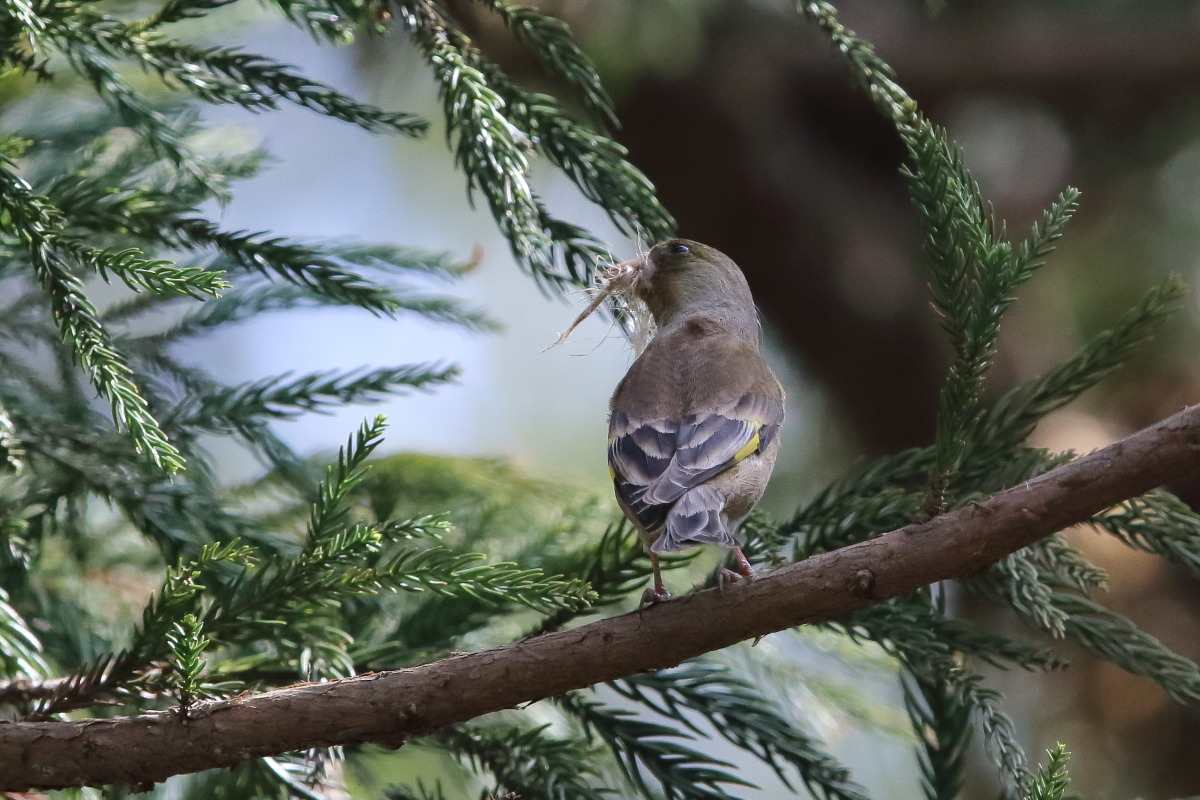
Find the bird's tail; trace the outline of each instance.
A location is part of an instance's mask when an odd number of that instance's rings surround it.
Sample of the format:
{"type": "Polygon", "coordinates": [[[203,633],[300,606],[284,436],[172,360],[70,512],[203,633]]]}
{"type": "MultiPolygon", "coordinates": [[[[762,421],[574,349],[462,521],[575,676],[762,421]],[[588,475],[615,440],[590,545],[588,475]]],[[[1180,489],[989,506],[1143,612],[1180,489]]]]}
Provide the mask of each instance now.
{"type": "Polygon", "coordinates": [[[724,512],[725,499],[721,493],[708,486],[698,486],[684,493],[670,510],[664,530],[651,547],[652,552],[671,552],[702,544],[714,544],[731,548],[737,545],[730,522],[724,512]]]}

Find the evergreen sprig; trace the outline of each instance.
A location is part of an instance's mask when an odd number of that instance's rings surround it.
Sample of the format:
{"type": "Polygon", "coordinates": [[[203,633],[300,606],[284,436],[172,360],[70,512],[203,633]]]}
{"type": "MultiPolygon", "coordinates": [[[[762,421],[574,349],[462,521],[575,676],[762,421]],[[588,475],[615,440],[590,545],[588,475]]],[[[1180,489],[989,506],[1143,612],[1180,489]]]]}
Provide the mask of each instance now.
{"type": "MultiPolygon", "coordinates": [[[[113,347],[110,335],[98,318],[69,257],[62,249],[58,240],[62,227],[62,219],[45,199],[33,193],[30,186],[10,170],[11,162],[0,160],[0,206],[7,218],[10,230],[24,245],[34,273],[47,296],[63,339],[71,345],[77,358],[100,394],[110,402],[115,423],[128,430],[136,445],[154,464],[172,472],[184,466],[179,451],[167,440],[139,388],[131,377],[132,373],[124,356],[113,347]]],[[[103,271],[100,263],[91,265],[97,271],[103,271]]]]}
{"type": "MultiPolygon", "coordinates": [[[[169,570],[159,592],[151,598],[143,611],[141,623],[128,646],[121,651],[100,656],[84,668],[72,673],[56,687],[55,691],[38,705],[36,714],[43,717],[87,706],[105,694],[128,695],[141,684],[149,688],[168,688],[172,679],[159,672],[159,666],[169,662],[177,644],[172,638],[176,627],[182,620],[198,611],[202,590],[206,587],[199,581],[221,562],[248,563],[252,555],[252,549],[238,542],[204,546],[196,560],[186,563],[181,561],[169,570]]],[[[197,643],[182,645],[188,649],[197,643]]]]}
{"type": "Polygon", "coordinates": [[[905,651],[924,654],[920,659],[949,665],[960,654],[968,655],[1003,670],[1013,666],[1036,670],[1051,671],[1063,669],[1068,663],[1045,648],[1023,643],[1002,635],[988,633],[970,621],[946,617],[935,608],[913,597],[879,604],[856,612],[846,623],[831,623],[829,627],[843,631],[853,637],[862,638],[861,627],[871,641],[883,636],[885,641],[901,642],[905,651]]]}
{"type": "Polygon", "coordinates": [[[119,20],[90,10],[84,5],[58,30],[64,38],[112,58],[130,57],[167,79],[171,79],[201,99],[213,103],[234,103],[250,109],[274,109],[282,99],[326,116],[346,121],[373,133],[396,133],[412,137],[423,135],[429,126],[426,121],[407,113],[382,111],[375,107],[357,102],[326,85],[310,80],[267,58],[230,48],[214,47],[205,48],[166,38],[152,31],[137,30],[119,20]]]}
{"type": "Polygon", "coordinates": [[[610,749],[623,776],[630,785],[645,795],[654,796],[655,789],[646,777],[652,778],[665,800],[737,800],[728,790],[752,785],[731,771],[732,765],[707,755],[688,744],[694,737],[682,729],[640,719],[630,711],[605,705],[578,693],[553,698],[556,704],[579,723],[591,741],[600,741],[610,749]]]}
{"type": "Polygon", "coordinates": [[[990,572],[986,583],[1003,599],[1009,600],[1013,609],[1031,624],[1053,635],[1067,638],[1132,673],[1151,678],[1177,701],[1200,698],[1200,668],[1192,661],[1174,652],[1126,618],[1079,594],[1080,586],[1061,578],[1062,567],[1043,551],[1041,559],[1025,561],[1036,569],[1035,579],[1026,572],[1016,574],[1003,570],[990,572]],[[1018,581],[1031,585],[1018,587],[1011,585],[1018,581]],[[1012,600],[1019,593],[1019,601],[1012,600]]]}
{"type": "Polygon", "coordinates": [[[195,614],[187,614],[167,633],[167,645],[170,651],[172,676],[171,681],[177,694],[180,712],[186,715],[194,699],[201,695],[200,677],[207,663],[201,656],[210,641],[203,636],[203,628],[195,614]]]}
{"type": "Polygon", "coordinates": [[[1124,313],[1112,327],[1095,336],[1074,355],[1038,378],[1022,383],[1005,393],[985,415],[980,424],[980,442],[988,447],[1005,452],[1025,439],[1042,417],[1070,402],[1128,360],[1134,352],[1151,338],[1167,317],[1177,309],[1186,292],[1177,279],[1169,279],[1147,291],[1139,303],[1124,313]]]}
{"type": "Polygon", "coordinates": [[[31,678],[46,678],[50,673],[50,669],[44,658],[41,643],[17,610],[8,601],[8,594],[0,587],[0,672],[4,677],[25,676],[31,678]]]}
{"type": "Polygon", "coordinates": [[[1063,585],[1086,594],[1098,589],[1108,589],[1108,575],[1104,570],[1089,562],[1078,551],[1067,544],[1061,533],[1051,536],[1022,551],[1021,555],[1034,563],[1043,574],[1053,575],[1063,585]]]}
{"type": "Polygon", "coordinates": [[[354,42],[359,32],[364,28],[373,33],[382,32],[383,26],[370,24],[365,21],[367,14],[381,10],[382,3],[370,2],[357,4],[349,2],[323,2],[319,0],[273,0],[272,5],[276,6],[290,22],[305,30],[316,40],[338,45],[345,45],[354,42]]]}
{"type": "Polygon", "coordinates": [[[442,100],[448,139],[453,144],[456,164],[466,177],[469,194],[481,193],[519,263],[536,274],[553,275],[552,245],[543,228],[540,209],[528,179],[530,142],[527,133],[521,131],[505,116],[505,100],[489,83],[486,75],[472,63],[474,59],[464,53],[465,44],[456,27],[432,0],[400,0],[395,4],[398,18],[433,70],[442,100]]]}
{"type": "MultiPolygon", "coordinates": [[[[625,160],[628,151],[618,143],[571,120],[554,97],[522,90],[494,65],[480,62],[479,67],[504,98],[509,119],[529,136],[533,147],[569,178],[586,198],[603,208],[617,229],[629,236],[652,242],[672,236],[676,222],[655,197],[653,185],[643,173],[625,160]]],[[[576,281],[587,282],[592,275],[588,272],[571,275],[576,281]]],[[[546,228],[556,243],[560,241],[556,230],[547,223],[546,228]]],[[[565,238],[577,240],[579,236],[572,234],[565,238]]],[[[470,52],[477,59],[478,53],[470,52]]]]}
{"type": "MultiPolygon", "coordinates": [[[[956,694],[956,702],[967,705],[977,717],[985,738],[987,753],[999,770],[1008,791],[1017,795],[1029,778],[1024,751],[1017,739],[1012,719],[1000,708],[1000,693],[983,685],[983,677],[963,663],[956,648],[937,634],[933,626],[920,624],[919,619],[937,619],[940,615],[926,604],[914,599],[876,605],[854,615],[848,633],[875,641],[897,658],[913,677],[956,694]],[[891,611],[878,611],[891,606],[891,611]],[[896,624],[906,619],[908,624],[896,624]],[[902,609],[898,617],[896,607],[902,609]]],[[[1042,655],[1042,664],[1058,663],[1042,655]]],[[[953,706],[942,703],[941,708],[949,712],[953,706]]],[[[940,724],[952,727],[954,721],[949,719],[940,724]]]]}
{"type": "Polygon", "coordinates": [[[924,117],[911,97],[897,84],[894,72],[872,47],[838,22],[836,10],[827,2],[800,2],[799,6],[808,19],[820,27],[850,62],[854,79],[865,89],[883,115],[893,123],[907,151],[908,161],[902,169],[925,231],[925,249],[932,278],[933,305],[952,345],[953,359],[940,391],[934,453],[924,511],[928,516],[943,511],[948,494],[979,434],[981,393],[985,374],[992,361],[1002,316],[1013,300],[1012,292],[1038,269],[1075,210],[1078,191],[1067,188],[1034,226],[1028,239],[1016,246],[1004,240],[987,213],[977,185],[967,169],[960,151],[948,140],[946,133],[924,117]]]}
{"type": "Polygon", "coordinates": [[[1065,748],[1064,744],[1058,743],[1054,749],[1047,750],[1047,761],[1046,765],[1040,765],[1030,785],[1029,793],[1025,796],[1025,800],[1064,800],[1070,783],[1070,779],[1066,769],[1071,755],[1065,748]]]}
{"type": "Polygon", "coordinates": [[[511,563],[477,564],[487,557],[477,553],[460,554],[446,549],[402,550],[379,567],[379,576],[391,587],[399,591],[428,591],[447,596],[467,596],[492,603],[515,603],[537,610],[552,612],[562,609],[576,611],[591,605],[597,595],[585,580],[546,576],[542,570],[522,567],[511,563]]]}
{"type": "Polygon", "coordinates": [[[388,368],[326,371],[295,377],[289,373],[257,380],[238,386],[215,386],[195,392],[163,423],[173,427],[210,430],[235,430],[258,418],[287,419],[303,413],[356,403],[376,403],[407,390],[424,390],[456,380],[460,373],[459,368],[435,364],[423,364],[388,368]]]}
{"type": "Polygon", "coordinates": [[[212,11],[237,1],[238,0],[166,0],[160,8],[143,20],[134,23],[130,26],[131,32],[140,32],[188,19],[200,18],[212,11]]]}
{"type": "Polygon", "coordinates": [[[1158,555],[1195,575],[1200,575],[1200,516],[1177,497],[1164,491],[1154,491],[1140,497],[1131,499],[1096,517],[1094,523],[1131,547],[1158,555]]]}
{"type": "Polygon", "coordinates": [[[917,737],[919,749],[918,758],[923,792],[927,800],[954,800],[962,790],[967,750],[972,739],[971,706],[963,702],[960,694],[950,684],[933,682],[921,676],[907,675],[901,681],[905,706],[917,737]]]}
{"type": "Polygon", "coordinates": [[[1009,555],[988,570],[987,583],[996,589],[997,599],[1008,604],[1020,614],[1033,620],[1038,627],[1057,638],[1065,637],[1068,614],[1055,603],[1055,593],[1053,588],[1041,579],[1045,567],[1029,558],[1023,551],[1009,555]]]}
{"type": "MultiPolygon", "coordinates": [[[[589,285],[597,260],[609,258],[608,250],[582,229],[553,217],[528,185],[529,153],[538,152],[567,175],[589,199],[603,207],[616,226],[626,234],[656,240],[672,235],[676,223],[657,200],[648,178],[625,160],[625,150],[614,141],[571,120],[554,98],[520,89],[498,66],[486,60],[440,6],[431,0],[400,3],[402,22],[435,70],[443,100],[448,130],[460,167],[467,176],[469,192],[481,191],[518,259],[543,284],[556,287],[589,285]],[[560,261],[566,269],[566,277],[555,269],[560,261]]],[[[518,13],[504,3],[487,2],[503,15],[518,13]]],[[[527,18],[538,12],[519,12],[527,18]]],[[[567,37],[564,28],[556,36],[567,37]]]]}
{"type": "MultiPolygon", "coordinates": [[[[230,260],[230,266],[278,277],[349,305],[355,305],[377,314],[392,316],[398,304],[390,289],[373,282],[348,267],[357,263],[349,259],[346,250],[335,250],[331,253],[260,232],[240,231],[224,231],[211,221],[195,217],[182,217],[168,222],[165,230],[160,230],[164,243],[213,248],[230,260]],[[337,263],[338,257],[348,260],[348,266],[337,263]]],[[[382,259],[372,259],[368,266],[376,266],[382,259]]]]}
{"type": "MultiPolygon", "coordinates": [[[[205,296],[216,296],[230,285],[223,279],[223,272],[214,271],[198,266],[177,266],[168,261],[143,259],[139,251],[133,248],[118,250],[93,251],[98,272],[107,279],[109,271],[121,278],[127,286],[135,290],[146,289],[158,295],[181,295],[200,300],[205,296]]],[[[81,249],[73,244],[68,247],[78,253],[81,249]]]]}
{"type": "Polygon", "coordinates": [[[726,667],[700,661],[657,672],[632,675],[609,684],[619,693],[703,737],[710,736],[693,720],[702,718],[721,736],[737,747],[750,753],[772,769],[786,787],[793,790],[797,774],[811,796],[828,800],[865,800],[865,791],[850,779],[848,770],[822,749],[814,738],[803,733],[781,715],[751,684],[735,675],[726,667]]]}
{"type": "Polygon", "coordinates": [[[591,61],[575,41],[566,23],[531,6],[515,5],[504,0],[476,0],[496,14],[520,43],[526,46],[548,72],[564,81],[595,123],[601,126],[615,127],[618,123],[613,103],[591,61]]]}
{"type": "Polygon", "coordinates": [[[1193,661],[1171,650],[1154,637],[1137,627],[1132,621],[1089,599],[1070,592],[1057,592],[1054,599],[1056,605],[1066,613],[1065,630],[1068,637],[1132,674],[1147,677],[1156,682],[1177,702],[1200,701],[1200,667],[1193,661]]]}
{"type": "Polygon", "coordinates": [[[499,797],[512,796],[530,800],[602,800],[613,797],[613,791],[592,786],[599,777],[593,766],[595,753],[578,739],[564,739],[551,736],[547,726],[530,728],[499,723],[451,727],[438,732],[435,737],[439,743],[480,771],[491,774],[496,784],[485,796],[499,797]]]}

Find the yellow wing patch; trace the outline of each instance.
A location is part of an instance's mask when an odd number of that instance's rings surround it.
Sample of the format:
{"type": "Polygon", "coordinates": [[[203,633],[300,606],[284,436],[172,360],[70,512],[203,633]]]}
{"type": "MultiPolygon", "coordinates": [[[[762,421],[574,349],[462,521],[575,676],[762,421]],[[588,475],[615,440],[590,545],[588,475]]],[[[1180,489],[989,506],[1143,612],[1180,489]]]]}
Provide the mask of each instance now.
{"type": "Polygon", "coordinates": [[[736,452],[733,459],[735,463],[740,461],[757,451],[760,445],[760,437],[758,431],[762,426],[762,422],[754,421],[753,423],[756,427],[755,432],[745,445],[736,452]]]}

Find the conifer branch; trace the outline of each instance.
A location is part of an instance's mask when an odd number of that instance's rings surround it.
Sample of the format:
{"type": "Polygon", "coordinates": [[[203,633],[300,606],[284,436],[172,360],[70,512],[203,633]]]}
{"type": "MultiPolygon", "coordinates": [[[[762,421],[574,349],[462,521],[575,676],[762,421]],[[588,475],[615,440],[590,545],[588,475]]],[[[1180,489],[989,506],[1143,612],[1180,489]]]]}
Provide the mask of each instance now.
{"type": "Polygon", "coordinates": [[[338,252],[330,253],[258,232],[221,230],[214,222],[200,218],[182,218],[168,222],[168,243],[213,247],[240,269],[256,271],[269,276],[273,275],[350,305],[358,306],[374,313],[391,316],[397,303],[391,290],[366,279],[336,262],[338,252]]]}
{"type": "MultiPolygon", "coordinates": [[[[480,61],[477,65],[506,100],[508,117],[529,135],[532,145],[574,183],[585,197],[605,209],[614,225],[626,235],[653,242],[672,236],[676,226],[675,220],[656,198],[653,186],[645,175],[625,159],[627,152],[622,145],[571,120],[555,98],[521,89],[494,65],[480,61]]],[[[590,276],[586,273],[575,278],[586,281],[590,276]]]]}
{"type": "Polygon", "coordinates": [[[846,621],[828,625],[858,640],[866,640],[859,629],[866,631],[872,640],[901,641],[905,649],[914,652],[925,652],[937,657],[953,657],[958,653],[966,654],[999,668],[1006,669],[1014,665],[1027,669],[1050,671],[1065,668],[1066,662],[1046,649],[1018,642],[1006,637],[985,632],[969,621],[946,617],[928,604],[912,598],[903,598],[890,602],[873,605],[856,613],[846,621]]]}
{"type": "MultiPolygon", "coordinates": [[[[0,587],[0,672],[7,675],[17,674],[40,678],[49,674],[49,668],[41,654],[41,646],[36,636],[22,617],[10,604],[7,593],[0,587]]],[[[4,702],[3,692],[0,692],[0,705],[4,702]]]]}
{"type": "MultiPolygon", "coordinates": [[[[142,393],[130,376],[131,371],[124,356],[113,347],[110,335],[98,318],[96,310],[84,292],[82,283],[63,249],[59,235],[63,222],[52,207],[24,181],[8,169],[10,163],[5,160],[0,166],[0,208],[6,215],[10,226],[25,248],[37,279],[48,297],[63,340],[69,344],[97,390],[111,405],[114,422],[129,431],[136,445],[156,466],[175,472],[184,465],[178,450],[168,441],[142,393]]],[[[99,271],[100,264],[88,264],[99,271]]]]}
{"type": "Polygon", "coordinates": [[[1200,665],[1173,651],[1151,635],[1141,630],[1130,620],[1082,596],[1066,592],[1056,594],[1055,603],[1068,614],[1065,624],[1066,635],[1091,650],[1133,674],[1147,677],[1159,684],[1172,698],[1179,702],[1200,700],[1200,665]]]}
{"type": "Polygon", "coordinates": [[[361,28],[373,32],[382,25],[370,25],[363,20],[379,6],[373,3],[365,4],[326,2],[319,0],[273,0],[273,4],[294,24],[306,30],[317,41],[323,41],[336,45],[345,45],[354,41],[361,28]]]}
{"type": "Polygon", "coordinates": [[[525,729],[514,726],[493,724],[446,728],[438,733],[437,741],[478,769],[492,774],[498,786],[486,796],[503,797],[507,793],[525,800],[605,800],[612,797],[610,792],[592,787],[596,777],[588,768],[588,748],[579,740],[560,739],[549,736],[545,727],[525,729]]]}
{"type": "Polygon", "coordinates": [[[503,0],[476,0],[490,9],[504,22],[518,42],[527,47],[548,72],[564,80],[584,107],[593,121],[601,126],[616,127],[618,123],[613,103],[591,61],[575,41],[566,23],[556,17],[550,16],[531,6],[515,5],[503,0]]]}
{"type": "Polygon", "coordinates": [[[967,750],[972,738],[971,709],[949,683],[932,681],[917,675],[905,675],[902,681],[904,703],[918,740],[922,789],[927,800],[954,800],[961,790],[967,750]]]}
{"type": "Polygon", "coordinates": [[[160,9],[144,19],[130,26],[131,31],[141,32],[186,19],[202,17],[208,12],[237,1],[238,0],[167,0],[160,9]]]}
{"type": "Polygon", "coordinates": [[[1095,518],[1094,523],[1131,547],[1156,554],[1195,575],[1200,575],[1200,516],[1177,497],[1161,490],[1126,501],[1116,508],[1095,518]]]}
{"type": "Polygon", "coordinates": [[[849,771],[776,711],[753,686],[724,667],[702,662],[691,662],[671,670],[627,676],[611,684],[617,692],[671,719],[680,720],[700,737],[706,735],[692,720],[694,714],[711,723],[718,734],[734,745],[753,754],[772,769],[785,786],[792,790],[795,777],[787,767],[792,768],[813,796],[822,800],[866,800],[865,790],[849,779],[849,771]]]}
{"type": "MultiPolygon", "coordinates": [[[[664,668],[730,644],[801,624],[837,619],[887,598],[906,595],[934,581],[976,574],[1006,555],[1176,477],[1200,471],[1200,406],[1193,406],[1119,442],[987,498],[919,523],[764,574],[758,579],[683,597],[640,611],[470,655],[458,656],[410,669],[279,689],[260,695],[196,704],[187,722],[171,713],[88,721],[11,723],[0,726],[0,762],[11,766],[0,778],[0,791],[118,782],[138,784],[162,780],[170,775],[233,764],[251,757],[311,747],[372,741],[395,745],[482,714],[644,671],[664,668]]],[[[1140,648],[1120,626],[1104,624],[1096,628],[1096,646],[1118,638],[1140,648]]],[[[1195,696],[1197,680],[1193,664],[1170,687],[1181,696],[1195,696]]],[[[985,733],[1000,722],[985,717],[985,733]]],[[[1176,675],[1165,662],[1162,676],[1176,675]]]]}
{"type": "Polygon", "coordinates": [[[377,403],[408,390],[423,390],[455,380],[459,374],[458,367],[426,364],[369,370],[327,371],[297,377],[287,374],[265,378],[238,386],[209,386],[194,393],[169,417],[164,418],[164,424],[175,427],[230,430],[259,418],[288,419],[306,411],[322,411],[332,407],[355,403],[377,403]]]}
{"type": "Polygon", "coordinates": [[[585,581],[545,575],[541,570],[521,567],[512,563],[478,564],[485,556],[476,553],[458,554],[442,548],[403,551],[380,566],[378,572],[381,580],[401,591],[428,591],[449,596],[465,596],[497,602],[515,603],[535,609],[551,612],[561,609],[576,611],[589,606],[596,596],[585,581]]]}
{"type": "Polygon", "coordinates": [[[1070,781],[1066,768],[1071,755],[1060,742],[1054,749],[1047,751],[1048,761],[1044,766],[1040,766],[1032,782],[1029,793],[1025,796],[1025,800],[1064,800],[1070,781]]]}
{"type": "Polygon", "coordinates": [[[543,229],[538,203],[529,182],[529,138],[506,117],[504,101],[473,62],[462,35],[434,0],[399,0],[396,4],[399,19],[432,68],[439,86],[447,127],[447,135],[454,148],[456,163],[467,179],[469,194],[482,193],[494,218],[519,262],[537,274],[554,274],[551,243],[543,229]]]}
{"type": "Polygon", "coordinates": [[[96,92],[117,113],[124,123],[141,134],[145,142],[155,153],[171,162],[199,185],[217,197],[226,197],[227,193],[218,177],[204,165],[162,113],[150,105],[125,81],[106,56],[94,49],[80,46],[70,49],[68,54],[77,71],[92,84],[96,92]]]}
{"type": "Polygon", "coordinates": [[[374,133],[391,132],[413,137],[423,136],[428,127],[428,122],[406,113],[385,111],[353,100],[330,87],[308,79],[269,59],[228,48],[203,48],[163,37],[155,33],[139,31],[114,18],[81,9],[72,16],[71,23],[58,27],[63,37],[111,57],[130,56],[146,67],[186,88],[201,99],[214,103],[234,103],[250,109],[274,109],[282,99],[324,115],[345,121],[374,133]]]}
{"type": "Polygon", "coordinates": [[[731,764],[714,758],[691,747],[694,737],[685,730],[641,719],[627,709],[611,707],[592,699],[573,694],[555,698],[556,704],[580,723],[590,740],[604,743],[612,752],[623,776],[629,784],[644,794],[654,791],[650,777],[667,800],[736,800],[725,789],[751,785],[733,772],[731,764]]]}
{"type": "Polygon", "coordinates": [[[0,471],[18,471],[22,466],[23,449],[11,418],[2,404],[0,404],[0,471]]]}

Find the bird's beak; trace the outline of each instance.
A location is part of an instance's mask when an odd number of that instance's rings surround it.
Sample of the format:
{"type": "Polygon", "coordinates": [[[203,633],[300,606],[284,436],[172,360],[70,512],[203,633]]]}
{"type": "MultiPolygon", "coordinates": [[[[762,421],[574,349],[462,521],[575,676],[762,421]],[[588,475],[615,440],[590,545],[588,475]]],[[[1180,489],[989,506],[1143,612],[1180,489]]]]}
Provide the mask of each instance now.
{"type": "Polygon", "coordinates": [[[612,266],[605,270],[604,277],[609,280],[614,290],[624,293],[640,294],[639,288],[646,284],[647,276],[647,271],[650,267],[650,262],[647,255],[642,255],[612,266]]]}
{"type": "Polygon", "coordinates": [[[632,280],[644,270],[648,264],[648,259],[644,256],[640,256],[608,267],[603,271],[602,275],[606,280],[620,279],[627,281],[632,280]]]}
{"type": "Polygon", "coordinates": [[[627,260],[616,265],[612,268],[616,272],[623,273],[629,271],[637,271],[639,272],[648,266],[648,259],[646,255],[643,255],[627,260]]]}
{"type": "Polygon", "coordinates": [[[641,256],[605,268],[600,274],[601,281],[594,292],[588,305],[550,347],[563,343],[574,329],[609,297],[619,295],[642,298],[644,292],[646,269],[651,265],[647,256],[641,256]]]}

